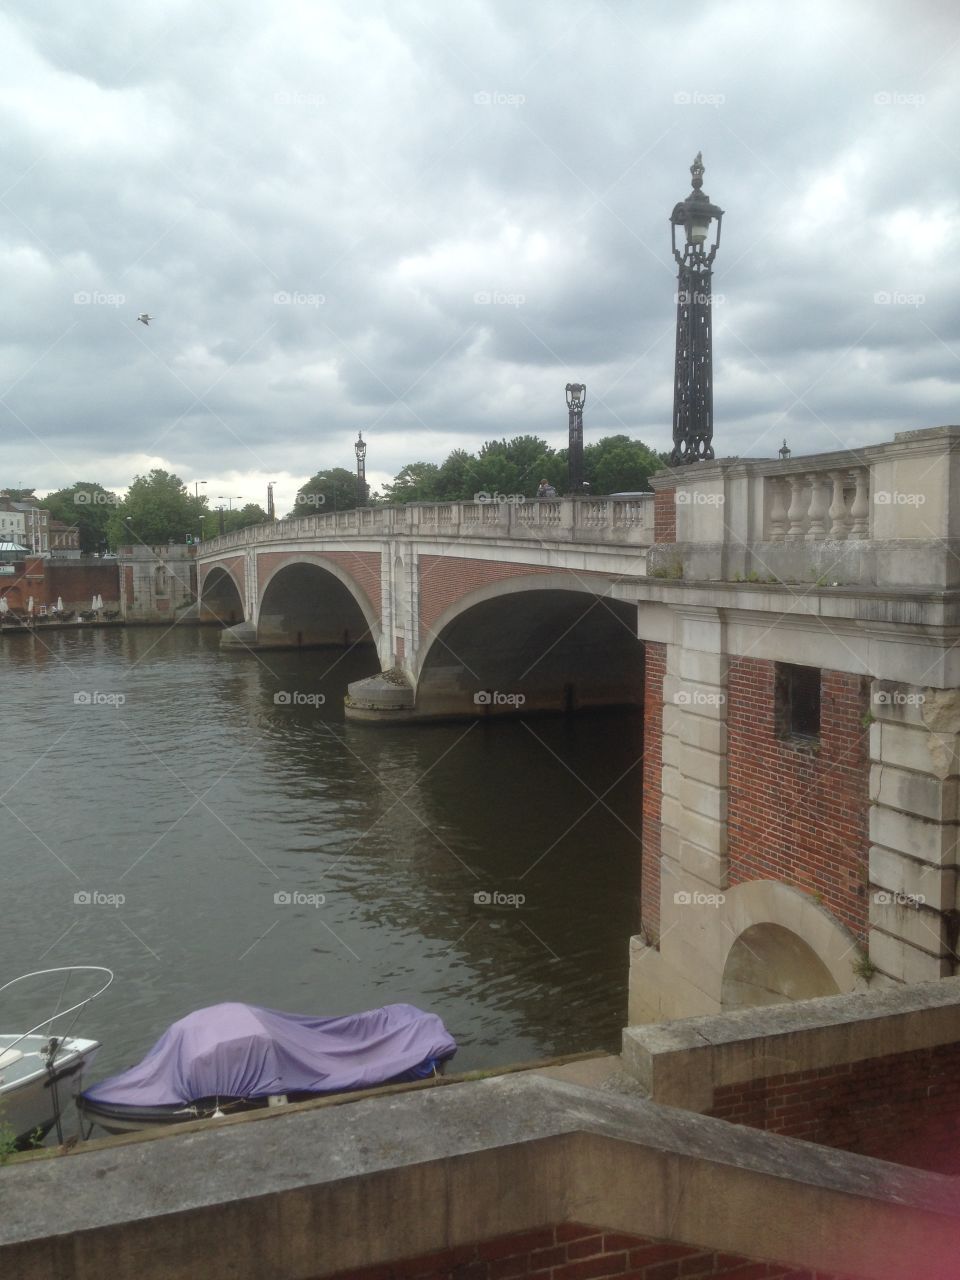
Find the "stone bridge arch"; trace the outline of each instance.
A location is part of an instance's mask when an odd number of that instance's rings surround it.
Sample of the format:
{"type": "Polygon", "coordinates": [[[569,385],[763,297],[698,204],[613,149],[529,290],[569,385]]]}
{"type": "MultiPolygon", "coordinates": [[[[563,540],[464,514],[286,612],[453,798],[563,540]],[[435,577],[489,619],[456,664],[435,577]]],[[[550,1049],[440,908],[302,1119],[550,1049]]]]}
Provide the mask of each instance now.
{"type": "Polygon", "coordinates": [[[467,592],[446,608],[428,628],[422,626],[414,678],[416,717],[492,715],[643,703],[643,645],[636,633],[636,605],[612,598],[608,581],[565,572],[541,572],[512,576],[467,592]]]}
{"type": "Polygon", "coordinates": [[[214,621],[226,626],[232,626],[243,622],[245,617],[244,592],[242,570],[242,563],[231,561],[212,564],[200,581],[198,614],[202,621],[214,621]]]}
{"type": "Polygon", "coordinates": [[[848,992],[856,988],[857,978],[853,967],[857,957],[857,941],[853,934],[808,894],[778,881],[756,880],[738,885],[726,892],[717,934],[726,943],[720,947],[720,1003],[723,1010],[788,1002],[848,992]]]}
{"type": "Polygon", "coordinates": [[[259,584],[256,619],[257,645],[269,647],[302,647],[331,645],[380,644],[381,630],[377,609],[358,583],[341,565],[319,553],[304,552],[263,570],[259,584]]]}

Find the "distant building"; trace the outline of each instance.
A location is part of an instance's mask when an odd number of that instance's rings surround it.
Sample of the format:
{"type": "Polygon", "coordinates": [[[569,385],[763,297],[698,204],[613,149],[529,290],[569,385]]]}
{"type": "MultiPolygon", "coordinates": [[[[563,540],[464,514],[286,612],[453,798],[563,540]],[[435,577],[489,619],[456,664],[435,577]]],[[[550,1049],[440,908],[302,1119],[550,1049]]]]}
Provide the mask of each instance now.
{"type": "Polygon", "coordinates": [[[49,521],[49,538],[50,556],[58,558],[72,559],[80,557],[79,527],[75,525],[71,526],[62,521],[54,519],[49,521]]]}
{"type": "Polygon", "coordinates": [[[8,493],[0,493],[0,538],[20,542],[34,554],[44,556],[49,555],[50,550],[49,535],[50,512],[40,506],[39,502],[36,498],[23,501],[11,499],[8,493]]]}

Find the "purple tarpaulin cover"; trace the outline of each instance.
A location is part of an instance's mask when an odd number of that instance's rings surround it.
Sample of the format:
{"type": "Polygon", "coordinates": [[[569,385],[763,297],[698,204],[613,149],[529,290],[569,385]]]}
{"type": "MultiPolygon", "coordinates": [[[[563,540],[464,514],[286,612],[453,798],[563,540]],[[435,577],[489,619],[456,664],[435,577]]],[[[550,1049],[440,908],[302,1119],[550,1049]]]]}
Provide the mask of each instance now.
{"type": "Polygon", "coordinates": [[[450,1058],[458,1048],[439,1018],[407,1004],[395,1004],[359,1014],[336,1017],[310,1017],[230,1001],[198,1010],[171,1025],[139,1064],[84,1091],[90,1101],[135,1106],[181,1105],[203,1098],[250,1098],[282,1093],[349,1091],[384,1083],[430,1059],[450,1058]]]}

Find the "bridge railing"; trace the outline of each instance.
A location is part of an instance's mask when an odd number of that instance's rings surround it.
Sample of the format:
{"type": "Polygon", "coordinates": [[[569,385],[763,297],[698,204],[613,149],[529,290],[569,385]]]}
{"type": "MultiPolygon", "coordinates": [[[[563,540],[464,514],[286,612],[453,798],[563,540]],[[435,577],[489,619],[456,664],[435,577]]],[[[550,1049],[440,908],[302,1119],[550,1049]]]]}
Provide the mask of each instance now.
{"type": "Polygon", "coordinates": [[[418,503],[312,514],[245,528],[203,542],[200,555],[277,541],[350,536],[402,536],[507,539],[577,543],[646,546],[653,544],[653,492],[622,498],[563,498],[539,500],[491,500],[474,502],[418,503]]]}

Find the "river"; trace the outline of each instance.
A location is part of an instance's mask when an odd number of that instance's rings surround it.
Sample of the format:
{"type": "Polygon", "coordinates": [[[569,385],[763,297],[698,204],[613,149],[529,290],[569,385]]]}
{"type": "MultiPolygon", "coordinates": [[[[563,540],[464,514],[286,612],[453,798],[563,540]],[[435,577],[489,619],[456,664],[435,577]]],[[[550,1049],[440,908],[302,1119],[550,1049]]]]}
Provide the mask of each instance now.
{"type": "MultiPolygon", "coordinates": [[[[94,1079],[137,1061],[171,1020],[203,1005],[231,998],[314,1015],[345,1013],[403,1000],[440,1014],[461,1047],[452,1069],[467,1070],[586,1050],[616,1048],[625,1019],[629,936],[636,931],[640,873],[641,723],[631,711],[395,728],[345,725],[341,704],[347,683],[377,669],[372,650],[220,654],[217,629],[79,628],[0,640],[0,665],[6,744],[0,763],[0,983],[28,970],[75,963],[104,964],[117,973],[113,987],[83,1013],[74,1031],[103,1040],[94,1079]]],[[[0,1026],[10,1031],[47,1012],[40,990],[0,995],[0,1026]]]]}

